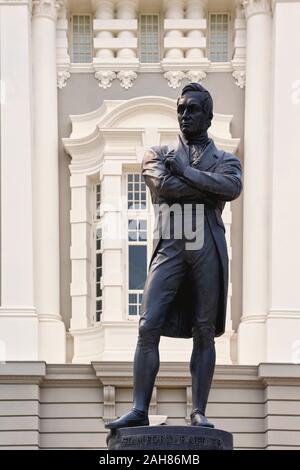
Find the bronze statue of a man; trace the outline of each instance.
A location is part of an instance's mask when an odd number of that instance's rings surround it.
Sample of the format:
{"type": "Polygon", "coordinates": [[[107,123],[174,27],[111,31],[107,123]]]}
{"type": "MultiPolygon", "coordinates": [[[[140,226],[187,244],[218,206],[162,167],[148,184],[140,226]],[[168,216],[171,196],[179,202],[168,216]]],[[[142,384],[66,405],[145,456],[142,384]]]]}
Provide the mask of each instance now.
{"type": "Polygon", "coordinates": [[[206,418],[205,411],[215,366],[215,352],[214,337],[224,334],[228,284],[228,258],[224,224],[221,215],[226,202],[236,199],[242,191],[242,169],[239,159],[231,154],[217,149],[212,139],[208,137],[207,131],[210,126],[213,115],[213,102],[210,93],[198,83],[191,83],[183,88],[182,93],[177,102],[177,112],[181,133],[178,147],[174,149],[167,146],[153,147],[145,153],[142,164],[142,173],[146,183],[150,190],[153,204],[171,204],[178,203],[183,207],[204,204],[204,243],[200,249],[186,249],[186,238],[171,237],[157,237],[154,241],[154,248],[144,289],[139,326],[139,333],[134,360],[133,406],[130,412],[105,425],[109,429],[134,426],[144,426],[149,424],[148,411],[156,375],[159,369],[159,343],[161,335],[186,338],[193,338],[193,347],[190,364],[193,409],[191,415],[191,425],[214,427],[206,418]]]}

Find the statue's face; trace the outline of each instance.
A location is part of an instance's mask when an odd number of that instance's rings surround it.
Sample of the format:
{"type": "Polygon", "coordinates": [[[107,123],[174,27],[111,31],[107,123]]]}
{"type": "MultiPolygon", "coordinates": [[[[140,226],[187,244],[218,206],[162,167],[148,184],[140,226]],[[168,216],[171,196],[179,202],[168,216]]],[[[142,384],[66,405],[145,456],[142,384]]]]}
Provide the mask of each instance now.
{"type": "Polygon", "coordinates": [[[195,93],[187,93],[180,97],[178,101],[177,108],[177,112],[179,125],[182,133],[187,136],[191,136],[196,135],[207,130],[208,126],[207,121],[207,116],[203,109],[203,100],[200,93],[195,93]]]}

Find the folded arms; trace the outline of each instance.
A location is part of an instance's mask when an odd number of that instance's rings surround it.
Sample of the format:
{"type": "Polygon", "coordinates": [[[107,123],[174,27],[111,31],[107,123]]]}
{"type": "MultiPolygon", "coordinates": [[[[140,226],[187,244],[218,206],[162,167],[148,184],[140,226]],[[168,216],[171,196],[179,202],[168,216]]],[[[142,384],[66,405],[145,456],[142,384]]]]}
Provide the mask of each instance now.
{"type": "Polygon", "coordinates": [[[228,154],[224,155],[215,172],[202,171],[190,166],[187,167],[182,176],[171,174],[160,157],[152,150],[148,150],[144,156],[142,164],[142,171],[145,181],[151,192],[156,194],[157,197],[168,200],[176,201],[191,200],[214,205],[217,200],[229,201],[238,197],[242,189],[242,170],[239,160],[235,157],[228,154]]]}

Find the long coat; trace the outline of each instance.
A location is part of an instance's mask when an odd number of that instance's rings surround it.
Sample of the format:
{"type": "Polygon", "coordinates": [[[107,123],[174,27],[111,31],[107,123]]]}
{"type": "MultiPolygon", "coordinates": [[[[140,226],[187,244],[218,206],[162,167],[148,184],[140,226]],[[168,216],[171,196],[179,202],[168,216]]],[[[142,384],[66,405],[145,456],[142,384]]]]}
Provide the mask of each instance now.
{"type": "MultiPolygon", "coordinates": [[[[242,169],[239,159],[231,154],[217,149],[212,139],[197,164],[188,168],[182,176],[172,175],[164,164],[166,158],[175,154],[181,159],[184,151],[188,154],[189,149],[187,144],[181,136],[177,149],[168,146],[152,147],[145,153],[142,163],[142,174],[151,193],[152,204],[158,204],[189,203],[194,202],[203,203],[206,219],[216,244],[222,269],[219,303],[216,325],[216,336],[222,335],[225,330],[225,325],[228,285],[228,256],[224,225],[221,215],[226,202],[236,199],[242,191],[242,169]]],[[[162,332],[163,336],[187,338],[192,337],[193,318],[195,314],[189,273],[187,273],[168,311],[162,332]]],[[[153,239],[153,250],[149,267],[153,261],[160,244],[161,237],[153,239]]],[[[157,228],[159,221],[155,220],[156,227],[153,233],[158,233],[157,228]]]]}

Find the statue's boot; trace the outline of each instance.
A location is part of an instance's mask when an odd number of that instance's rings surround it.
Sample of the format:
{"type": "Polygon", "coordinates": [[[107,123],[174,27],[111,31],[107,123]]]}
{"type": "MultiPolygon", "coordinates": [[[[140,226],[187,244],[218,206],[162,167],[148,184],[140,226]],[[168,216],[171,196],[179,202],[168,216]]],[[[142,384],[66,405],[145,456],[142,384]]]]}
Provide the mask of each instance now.
{"type": "Polygon", "coordinates": [[[148,412],[155,380],[155,378],[159,368],[159,352],[158,348],[160,336],[148,333],[140,334],[138,340],[134,358],[133,375],[133,407],[128,413],[123,415],[119,418],[104,425],[108,429],[115,429],[123,427],[141,426],[145,426],[149,425],[148,412]]]}
{"type": "Polygon", "coordinates": [[[193,409],[190,416],[191,418],[191,425],[196,426],[211,427],[213,429],[214,425],[208,421],[205,415],[205,411],[207,403],[215,366],[215,350],[214,341],[207,338],[201,338],[197,337],[192,340],[194,340],[193,349],[190,364],[190,369],[192,377],[192,391],[193,409]]]}
{"type": "Polygon", "coordinates": [[[194,426],[198,426],[214,428],[214,425],[210,422],[207,420],[206,416],[202,414],[201,410],[194,409],[190,416],[191,418],[191,425],[194,426]]]}
{"type": "Polygon", "coordinates": [[[106,424],[104,428],[111,429],[115,429],[124,427],[141,426],[145,426],[149,425],[149,422],[148,415],[138,410],[133,408],[131,411],[117,419],[106,424]]]}

